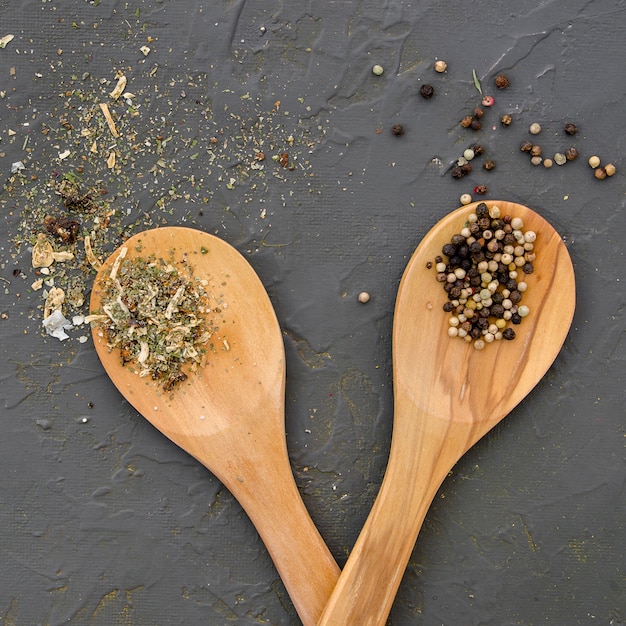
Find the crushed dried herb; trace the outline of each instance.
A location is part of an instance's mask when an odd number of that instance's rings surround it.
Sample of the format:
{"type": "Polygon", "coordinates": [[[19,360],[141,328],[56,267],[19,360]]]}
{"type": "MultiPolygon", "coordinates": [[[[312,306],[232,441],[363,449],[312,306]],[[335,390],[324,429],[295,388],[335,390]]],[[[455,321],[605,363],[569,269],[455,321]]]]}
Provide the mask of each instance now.
{"type": "Polygon", "coordinates": [[[101,288],[100,309],[88,316],[87,321],[101,328],[110,350],[119,350],[123,364],[136,368],[140,376],[148,376],[160,382],[166,392],[188,378],[187,372],[197,372],[205,358],[211,336],[217,329],[209,319],[211,309],[206,288],[209,282],[193,276],[192,269],[187,265],[181,266],[153,256],[126,258],[128,248],[122,248],[101,288]]]}

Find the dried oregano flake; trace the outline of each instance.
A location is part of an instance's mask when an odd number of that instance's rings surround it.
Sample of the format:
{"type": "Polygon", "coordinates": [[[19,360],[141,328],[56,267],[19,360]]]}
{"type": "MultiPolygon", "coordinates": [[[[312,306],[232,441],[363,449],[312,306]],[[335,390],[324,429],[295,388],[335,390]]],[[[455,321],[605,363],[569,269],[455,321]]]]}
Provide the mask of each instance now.
{"type": "Polygon", "coordinates": [[[148,376],[162,383],[164,390],[168,391],[188,377],[186,371],[197,372],[205,358],[211,336],[217,329],[209,319],[211,310],[207,290],[208,281],[194,277],[190,266],[179,267],[161,258],[126,257],[128,249],[122,248],[101,288],[102,292],[100,309],[86,319],[101,328],[110,350],[119,350],[123,364],[136,368],[139,376],[148,376]]]}

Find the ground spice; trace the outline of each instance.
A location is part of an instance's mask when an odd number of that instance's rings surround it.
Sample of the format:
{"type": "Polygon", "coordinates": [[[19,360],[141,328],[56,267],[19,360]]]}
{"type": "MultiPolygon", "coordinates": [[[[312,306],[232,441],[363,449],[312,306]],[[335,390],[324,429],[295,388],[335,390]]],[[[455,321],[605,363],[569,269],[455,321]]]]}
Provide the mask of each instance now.
{"type": "Polygon", "coordinates": [[[145,259],[141,257],[126,259],[127,248],[122,248],[103,284],[100,308],[85,319],[101,329],[110,350],[119,350],[123,364],[135,369],[140,376],[147,376],[160,382],[164,390],[169,391],[187,378],[189,372],[196,372],[204,361],[212,335],[217,329],[209,319],[212,312],[206,288],[208,282],[194,277],[188,264],[183,269],[171,262],[153,257],[145,259]]]}

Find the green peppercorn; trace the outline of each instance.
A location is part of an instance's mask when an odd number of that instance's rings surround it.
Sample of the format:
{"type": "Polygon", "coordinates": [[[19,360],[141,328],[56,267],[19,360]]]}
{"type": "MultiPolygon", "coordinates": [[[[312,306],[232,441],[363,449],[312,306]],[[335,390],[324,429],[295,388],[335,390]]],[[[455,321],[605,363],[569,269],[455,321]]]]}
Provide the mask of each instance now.
{"type": "Polygon", "coordinates": [[[432,85],[428,84],[423,84],[420,90],[420,92],[421,96],[426,99],[430,99],[434,94],[434,89],[432,85]]]}

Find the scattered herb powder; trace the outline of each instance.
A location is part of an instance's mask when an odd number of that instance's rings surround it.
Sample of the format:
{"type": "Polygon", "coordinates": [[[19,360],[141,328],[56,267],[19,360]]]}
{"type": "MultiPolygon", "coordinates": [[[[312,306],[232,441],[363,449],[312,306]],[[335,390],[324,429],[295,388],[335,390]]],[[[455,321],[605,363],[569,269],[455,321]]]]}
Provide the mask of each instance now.
{"type": "Polygon", "coordinates": [[[101,328],[110,350],[119,350],[123,364],[136,368],[140,376],[148,376],[160,382],[167,392],[188,377],[186,371],[196,372],[203,362],[212,335],[217,329],[209,320],[211,309],[206,289],[208,281],[195,278],[188,264],[182,270],[173,263],[153,256],[146,259],[142,257],[126,258],[128,248],[122,248],[105,280],[100,285],[101,291],[101,308],[86,319],[101,328]]]}

